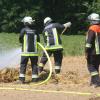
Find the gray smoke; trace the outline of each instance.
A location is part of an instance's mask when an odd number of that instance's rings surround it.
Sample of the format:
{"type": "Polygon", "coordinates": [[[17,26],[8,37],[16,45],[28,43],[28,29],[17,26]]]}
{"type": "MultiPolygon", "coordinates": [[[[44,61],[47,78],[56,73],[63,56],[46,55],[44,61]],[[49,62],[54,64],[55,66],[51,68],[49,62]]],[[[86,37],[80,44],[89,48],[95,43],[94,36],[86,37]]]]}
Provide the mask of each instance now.
{"type": "Polygon", "coordinates": [[[4,50],[0,51],[0,69],[7,67],[7,68],[10,67],[15,67],[19,65],[20,61],[21,48],[16,48],[18,49],[4,50]]]}

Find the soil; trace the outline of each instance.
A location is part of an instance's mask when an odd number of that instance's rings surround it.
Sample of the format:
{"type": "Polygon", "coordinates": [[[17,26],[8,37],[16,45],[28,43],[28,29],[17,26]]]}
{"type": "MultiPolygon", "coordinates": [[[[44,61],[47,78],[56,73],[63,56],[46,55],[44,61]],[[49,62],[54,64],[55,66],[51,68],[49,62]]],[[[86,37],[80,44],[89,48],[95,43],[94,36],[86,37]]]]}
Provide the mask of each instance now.
{"type": "MultiPolygon", "coordinates": [[[[13,86],[15,84],[13,83],[18,77],[18,68],[14,69],[8,69],[10,68],[2,69],[0,72],[0,87],[19,87],[29,89],[43,90],[66,91],[70,91],[86,93],[92,93],[92,95],[88,96],[80,94],[80,95],[76,94],[56,93],[48,93],[38,92],[28,91],[10,90],[0,90],[0,100],[100,100],[100,96],[99,98],[96,94],[99,94],[100,92],[100,87],[96,88],[95,88],[92,86],[90,86],[90,76],[88,71],[87,68],[85,57],[81,56],[76,56],[78,57],[64,57],[62,66],[62,70],[60,75],[57,75],[53,74],[49,82],[45,84],[38,86],[30,86],[27,84],[23,85],[13,86]]],[[[30,69],[28,69],[27,75],[30,75],[31,73],[30,69]]],[[[30,77],[26,79],[29,79],[30,81],[30,77]]],[[[47,68],[46,66],[45,68],[47,68]]]]}

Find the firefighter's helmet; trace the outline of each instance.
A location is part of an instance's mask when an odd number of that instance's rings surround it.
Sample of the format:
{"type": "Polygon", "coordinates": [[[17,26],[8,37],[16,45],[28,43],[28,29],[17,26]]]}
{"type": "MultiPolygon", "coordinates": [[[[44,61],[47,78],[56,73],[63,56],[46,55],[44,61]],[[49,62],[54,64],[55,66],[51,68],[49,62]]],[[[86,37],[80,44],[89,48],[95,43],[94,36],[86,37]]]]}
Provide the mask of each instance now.
{"type": "Polygon", "coordinates": [[[93,21],[100,21],[100,17],[99,14],[95,13],[93,13],[88,16],[88,20],[93,21]]]}
{"type": "Polygon", "coordinates": [[[28,24],[30,25],[36,20],[31,19],[33,18],[29,16],[25,16],[22,20],[22,21],[24,24],[28,24]]]}
{"type": "Polygon", "coordinates": [[[50,17],[46,17],[44,20],[44,24],[51,22],[52,22],[52,19],[50,17]]]}

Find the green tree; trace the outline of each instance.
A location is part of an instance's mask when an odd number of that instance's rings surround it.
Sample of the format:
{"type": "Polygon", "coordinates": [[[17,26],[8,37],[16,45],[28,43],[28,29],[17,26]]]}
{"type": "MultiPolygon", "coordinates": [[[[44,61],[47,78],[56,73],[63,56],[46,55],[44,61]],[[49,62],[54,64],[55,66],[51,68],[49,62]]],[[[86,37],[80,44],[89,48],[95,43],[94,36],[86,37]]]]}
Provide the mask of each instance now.
{"type": "Polygon", "coordinates": [[[78,34],[85,31],[87,26],[86,19],[88,15],[92,12],[96,12],[100,14],[100,9],[99,11],[100,5],[100,0],[0,0],[0,31],[9,32],[19,32],[22,26],[21,21],[24,16],[32,16],[36,21],[36,28],[41,32],[43,28],[43,19],[48,16],[49,16],[56,21],[61,22],[59,23],[64,23],[68,21],[70,21],[72,22],[72,26],[70,32],[70,33],[74,34],[78,34]]]}

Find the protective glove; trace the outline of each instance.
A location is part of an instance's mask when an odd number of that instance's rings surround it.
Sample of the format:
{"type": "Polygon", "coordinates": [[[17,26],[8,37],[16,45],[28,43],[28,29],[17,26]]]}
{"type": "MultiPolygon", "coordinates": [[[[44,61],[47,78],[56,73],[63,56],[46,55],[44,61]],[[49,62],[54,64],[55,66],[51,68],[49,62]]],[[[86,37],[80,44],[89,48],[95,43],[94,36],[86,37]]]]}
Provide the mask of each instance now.
{"type": "Polygon", "coordinates": [[[62,25],[65,25],[63,26],[67,28],[71,26],[73,24],[70,22],[68,22],[62,25]]]}

